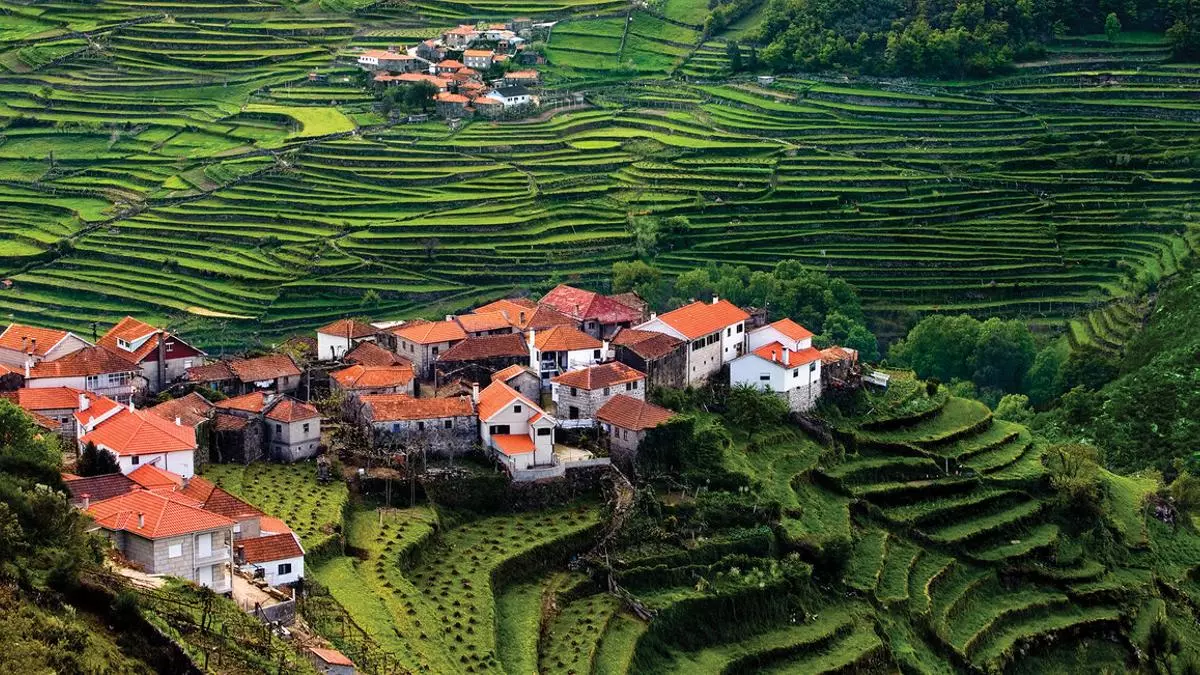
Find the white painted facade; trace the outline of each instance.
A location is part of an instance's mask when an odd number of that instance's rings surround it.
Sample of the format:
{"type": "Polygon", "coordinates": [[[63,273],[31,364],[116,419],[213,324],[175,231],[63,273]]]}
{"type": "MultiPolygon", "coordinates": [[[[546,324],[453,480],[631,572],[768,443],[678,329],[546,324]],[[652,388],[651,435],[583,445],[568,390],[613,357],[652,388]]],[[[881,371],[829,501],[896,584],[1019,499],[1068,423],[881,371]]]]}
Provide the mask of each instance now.
{"type": "Polygon", "coordinates": [[[152,453],[136,455],[118,455],[109,448],[99,444],[98,448],[105,450],[116,456],[122,473],[127,474],[146,464],[151,464],[161,469],[175,473],[185,478],[191,478],[194,474],[194,450],[184,450],[161,453],[152,453]]]}

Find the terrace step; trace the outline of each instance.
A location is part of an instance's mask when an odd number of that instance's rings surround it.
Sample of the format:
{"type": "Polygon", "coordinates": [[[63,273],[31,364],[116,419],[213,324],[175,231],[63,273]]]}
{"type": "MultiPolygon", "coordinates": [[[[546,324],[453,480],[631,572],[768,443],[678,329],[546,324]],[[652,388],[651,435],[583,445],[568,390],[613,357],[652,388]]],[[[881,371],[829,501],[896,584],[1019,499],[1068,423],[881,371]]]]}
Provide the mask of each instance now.
{"type": "Polygon", "coordinates": [[[992,546],[978,549],[970,552],[971,557],[981,561],[990,562],[1008,561],[1054,545],[1058,539],[1059,529],[1057,525],[1047,523],[1043,523],[1021,536],[992,546]]]}
{"type": "Polygon", "coordinates": [[[918,527],[931,524],[959,520],[958,514],[963,510],[976,508],[1000,499],[1011,498],[1019,493],[1012,490],[992,487],[981,487],[968,493],[940,499],[930,499],[884,508],[883,513],[889,520],[901,524],[918,527]]]}
{"type": "Polygon", "coordinates": [[[857,665],[875,658],[883,651],[884,645],[876,633],[872,622],[862,621],[857,624],[852,632],[824,649],[773,664],[756,671],[762,675],[789,675],[800,673],[816,675],[854,670],[857,665]]]}
{"type": "Polygon", "coordinates": [[[1084,625],[1101,626],[1121,622],[1122,612],[1119,608],[1105,606],[1083,607],[1068,603],[1032,613],[1009,617],[992,625],[988,635],[971,644],[970,659],[978,668],[989,671],[998,670],[1001,665],[1010,659],[1015,647],[1021,642],[1070,629],[1076,629],[1084,625]]]}
{"type": "Polygon", "coordinates": [[[932,541],[945,544],[960,544],[992,534],[1017,524],[1037,514],[1044,507],[1040,501],[1030,499],[1004,509],[963,521],[926,533],[927,537],[932,541]]]}
{"type": "Polygon", "coordinates": [[[880,573],[887,555],[887,547],[889,536],[884,530],[868,530],[860,534],[854,548],[854,552],[846,569],[843,580],[846,585],[864,592],[872,592],[878,584],[880,573]]]}
{"type": "Polygon", "coordinates": [[[909,578],[915,565],[923,554],[922,550],[913,544],[891,537],[888,542],[886,557],[875,587],[875,596],[878,601],[886,606],[893,603],[905,601],[909,598],[909,578]]]}

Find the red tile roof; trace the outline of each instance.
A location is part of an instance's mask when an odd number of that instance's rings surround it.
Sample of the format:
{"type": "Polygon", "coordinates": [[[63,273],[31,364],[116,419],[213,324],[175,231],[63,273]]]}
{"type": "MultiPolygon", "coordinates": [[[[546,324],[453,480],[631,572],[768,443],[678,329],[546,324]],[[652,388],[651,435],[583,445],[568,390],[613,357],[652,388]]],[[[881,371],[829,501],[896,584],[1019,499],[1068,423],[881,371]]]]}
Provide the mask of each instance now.
{"type": "Polygon", "coordinates": [[[235,375],[226,361],[219,361],[213,363],[194,367],[187,369],[187,379],[194,382],[208,383],[217,382],[234,379],[235,375]]]}
{"type": "Polygon", "coordinates": [[[645,379],[645,374],[623,363],[616,361],[569,371],[553,377],[551,381],[560,385],[589,390],[596,390],[624,383],[645,379]]]}
{"type": "Polygon", "coordinates": [[[193,428],[207,420],[211,416],[214,405],[198,393],[192,392],[182,397],[169,400],[147,409],[149,411],[172,423],[177,417],[184,424],[193,428]]]}
{"type": "Polygon", "coordinates": [[[465,396],[439,398],[416,398],[403,394],[382,394],[378,395],[362,395],[361,400],[368,407],[372,420],[379,422],[384,422],[408,420],[422,420],[452,417],[470,416],[474,414],[474,407],[470,398],[465,396]]]}
{"type": "Polygon", "coordinates": [[[242,547],[246,562],[255,564],[302,557],[304,553],[293,533],[284,533],[239,540],[234,545],[242,547]]]}
{"type": "Polygon", "coordinates": [[[546,294],[541,300],[539,304],[547,305],[560,312],[580,321],[593,320],[606,324],[641,321],[641,313],[620,302],[601,294],[567,285],[559,285],[546,294]]]}
{"type": "Polygon", "coordinates": [[[179,475],[150,464],[144,464],[127,474],[132,481],[143,488],[149,490],[157,490],[161,489],[172,490],[183,485],[183,479],[179,475]]]}
{"type": "Polygon", "coordinates": [[[618,394],[601,406],[596,414],[597,419],[622,428],[639,431],[655,427],[675,416],[672,411],[653,404],[630,397],[623,394],[618,394]]]}
{"type": "Polygon", "coordinates": [[[267,515],[260,516],[260,531],[268,533],[277,533],[292,532],[285,522],[280,519],[267,515]]]}
{"type": "Polygon", "coordinates": [[[837,346],[832,346],[828,348],[821,350],[821,359],[823,364],[830,364],[845,361],[855,362],[858,358],[858,351],[854,349],[837,346]]]}
{"type": "Polygon", "coordinates": [[[236,520],[242,520],[262,515],[261,511],[219,487],[199,476],[194,476],[177,490],[182,494],[200,503],[205,510],[236,520]]]}
{"type": "Polygon", "coordinates": [[[537,378],[537,374],[532,371],[527,367],[519,364],[514,364],[492,374],[491,381],[498,381],[507,382],[523,373],[528,373],[537,378]]]}
{"type": "Polygon", "coordinates": [[[86,394],[88,401],[88,406],[86,410],[77,410],[74,414],[75,419],[82,424],[88,424],[90,420],[98,420],[102,418],[111,411],[122,408],[121,404],[111,399],[101,396],[97,396],[89,392],[86,394]]]}
{"type": "Polygon", "coordinates": [[[104,348],[94,346],[85,348],[53,361],[43,361],[36,364],[30,369],[30,379],[46,378],[79,377],[113,373],[134,372],[139,368],[135,363],[104,348]]]}
{"type": "Polygon", "coordinates": [[[369,324],[349,318],[343,318],[335,321],[317,330],[316,333],[342,338],[348,338],[355,339],[374,336],[378,333],[377,329],[369,324]]]}
{"type": "Polygon", "coordinates": [[[455,316],[455,319],[465,331],[469,333],[511,329],[513,325],[508,313],[504,311],[480,312],[477,309],[474,313],[455,316]]]}
{"type": "Polygon", "coordinates": [[[174,424],[144,410],[122,409],[100,423],[90,432],[79,438],[81,443],[93,442],[98,446],[103,446],[122,456],[128,456],[190,450],[196,449],[195,431],[192,427],[174,424]]]}
{"type": "Polygon", "coordinates": [[[822,356],[820,350],[811,347],[803,350],[789,350],[787,362],[783,363],[784,351],[784,345],[778,342],[773,342],[755,349],[752,353],[762,358],[777,364],[788,367],[794,367],[821,360],[822,356]]]}
{"type": "Polygon", "coordinates": [[[289,423],[320,418],[320,412],[313,406],[299,401],[288,396],[283,396],[275,401],[265,415],[267,419],[280,422],[289,423]]]}
{"type": "Polygon", "coordinates": [[[91,504],[88,512],[100,527],[114,531],[123,530],[148,539],[171,537],[221,528],[230,528],[235,524],[233,520],[198,507],[189,499],[175,493],[153,492],[141,489],[136,489],[125,494],[91,504]],[[143,522],[139,525],[139,515],[143,522]]]}
{"type": "Polygon", "coordinates": [[[350,659],[340,652],[334,649],[329,649],[310,647],[309,650],[327,664],[334,665],[354,667],[355,665],[350,659]]]}
{"type": "Polygon", "coordinates": [[[365,341],[359,343],[344,356],[343,360],[348,363],[369,366],[411,365],[411,361],[396,354],[372,342],[365,341]]]}
{"type": "Polygon", "coordinates": [[[570,317],[549,307],[538,306],[531,314],[527,314],[523,322],[518,321],[522,330],[541,330],[557,326],[563,326],[578,327],[578,322],[570,317]]]}
{"type": "Polygon", "coordinates": [[[784,318],[768,325],[791,340],[798,341],[813,337],[813,333],[799,324],[788,318],[784,318]]]}
{"type": "Polygon", "coordinates": [[[623,328],[612,338],[612,344],[626,347],[644,359],[650,360],[658,358],[670,353],[685,342],[671,335],[651,331],[623,328]]]}
{"type": "Polygon", "coordinates": [[[434,100],[441,103],[458,103],[465,104],[471,100],[465,96],[447,92],[443,92],[435,95],[434,100]]]}
{"type": "Polygon", "coordinates": [[[4,348],[40,356],[44,356],[55,346],[69,335],[67,331],[22,325],[14,323],[8,326],[0,336],[0,348],[4,348]]]}
{"type": "Polygon", "coordinates": [[[465,64],[459,61],[452,59],[446,59],[437,63],[436,67],[440,69],[444,68],[447,69],[459,69],[465,67],[465,64]]]}
{"type": "Polygon", "coordinates": [[[659,316],[658,319],[662,321],[691,340],[722,330],[728,326],[749,319],[749,314],[724,299],[712,303],[698,301],[659,316]]]}
{"type": "Polygon", "coordinates": [[[300,376],[302,372],[289,355],[283,354],[271,354],[254,358],[229,361],[229,367],[234,375],[243,383],[247,383],[271,380],[287,376],[300,376]]]}
{"type": "Polygon", "coordinates": [[[442,362],[454,362],[471,361],[495,358],[508,357],[527,358],[529,353],[528,347],[523,336],[518,333],[510,333],[497,335],[470,337],[455,345],[439,355],[437,361],[442,362]]]}
{"type": "Polygon", "coordinates": [[[479,31],[472,25],[462,24],[453,29],[446,31],[446,34],[465,35],[470,35],[477,34],[479,31]]]}
{"type": "Polygon", "coordinates": [[[481,391],[477,408],[480,420],[487,421],[501,410],[514,401],[520,401],[530,408],[531,415],[543,412],[539,406],[503,382],[494,381],[481,391]]]}
{"type": "Polygon", "coordinates": [[[234,410],[252,413],[260,413],[265,409],[267,402],[267,394],[260,391],[255,391],[243,395],[222,400],[215,403],[214,406],[220,410],[234,410]]]}
{"type": "Polygon", "coordinates": [[[481,50],[469,49],[463,51],[464,57],[489,57],[494,56],[494,50],[481,50]]]}
{"type": "Polygon", "coordinates": [[[61,410],[74,410],[79,408],[79,396],[83,394],[92,398],[96,397],[74,388],[68,387],[47,387],[45,388],[22,388],[15,391],[2,393],[1,396],[10,400],[20,407],[28,411],[61,410]]]}
{"type": "Polygon", "coordinates": [[[75,477],[68,479],[64,478],[65,485],[70,493],[73,502],[81,502],[86,494],[91,502],[98,502],[127,493],[133,489],[136,483],[126,475],[121,473],[108,474],[88,477],[75,477]]]}
{"type": "Polygon", "coordinates": [[[220,432],[227,432],[240,431],[245,428],[250,424],[250,420],[243,417],[222,413],[217,413],[214,417],[214,430],[220,432]]]}
{"type": "Polygon", "coordinates": [[[504,298],[484,305],[472,311],[472,313],[485,313],[497,311],[504,311],[509,312],[510,316],[514,315],[514,310],[531,309],[536,308],[538,304],[527,298],[504,298]]]}
{"type": "Polygon", "coordinates": [[[535,451],[535,446],[532,438],[526,434],[496,434],[491,436],[491,440],[493,444],[499,452],[507,456],[512,456],[531,453],[535,451]]]}
{"type": "Polygon", "coordinates": [[[413,57],[403,54],[386,50],[365,50],[358,56],[363,57],[371,57],[379,59],[398,60],[412,59],[413,57]]]}
{"type": "Polygon", "coordinates": [[[547,329],[536,331],[534,338],[535,347],[541,352],[558,351],[589,350],[601,349],[603,345],[601,341],[571,326],[554,326],[547,329]]]}
{"type": "Polygon", "coordinates": [[[411,365],[384,366],[373,366],[353,365],[346,368],[330,373],[330,377],[344,390],[387,388],[407,386],[414,378],[414,371],[411,365]]]}
{"type": "Polygon", "coordinates": [[[439,321],[435,322],[412,323],[399,326],[392,331],[396,336],[418,344],[431,344],[456,341],[466,339],[466,334],[458,323],[454,321],[439,321]]]}

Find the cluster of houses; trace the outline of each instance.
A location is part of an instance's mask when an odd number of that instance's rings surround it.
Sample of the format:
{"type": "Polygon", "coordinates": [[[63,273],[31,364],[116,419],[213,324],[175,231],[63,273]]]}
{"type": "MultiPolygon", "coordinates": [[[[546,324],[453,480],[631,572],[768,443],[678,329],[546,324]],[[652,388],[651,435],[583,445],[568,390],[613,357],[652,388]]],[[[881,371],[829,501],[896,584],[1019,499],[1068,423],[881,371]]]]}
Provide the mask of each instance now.
{"type": "Polygon", "coordinates": [[[517,18],[506,23],[481,26],[461,25],[442,34],[440,38],[427,40],[405,49],[365,50],[356,58],[359,66],[373,73],[373,82],[385,85],[411,85],[421,82],[429,83],[436,91],[434,101],[437,112],[448,120],[474,116],[494,118],[536,108],[540,102],[534,90],[541,81],[537,69],[512,69],[486,83],[485,76],[494,66],[511,63],[520,66],[532,66],[543,62],[539,54],[526,49],[534,24],[527,18],[517,18]]]}

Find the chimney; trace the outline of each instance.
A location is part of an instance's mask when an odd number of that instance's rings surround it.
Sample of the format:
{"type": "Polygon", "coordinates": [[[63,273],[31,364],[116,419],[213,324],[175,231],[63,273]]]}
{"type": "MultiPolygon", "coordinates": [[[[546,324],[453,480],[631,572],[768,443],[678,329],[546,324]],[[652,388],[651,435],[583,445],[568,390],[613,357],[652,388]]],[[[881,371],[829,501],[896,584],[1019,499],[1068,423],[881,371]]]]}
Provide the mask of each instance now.
{"type": "Polygon", "coordinates": [[[532,329],[528,331],[528,342],[531,348],[533,347],[535,343],[536,331],[532,329]]]}
{"type": "Polygon", "coordinates": [[[141,529],[145,527],[145,522],[144,513],[138,513],[138,528],[141,529]]]}
{"type": "Polygon", "coordinates": [[[89,409],[90,405],[90,400],[84,393],[80,393],[78,397],[79,407],[79,411],[84,411],[89,409]]]}
{"type": "Polygon", "coordinates": [[[31,366],[32,360],[27,357],[24,363],[24,370],[26,379],[30,378],[31,370],[31,366]]]}
{"type": "Polygon", "coordinates": [[[28,337],[23,335],[21,338],[21,348],[22,352],[27,352],[27,345],[28,337]]]}
{"type": "Polygon", "coordinates": [[[790,362],[790,350],[786,345],[783,349],[783,361],[784,365],[788,365],[790,362]]]}
{"type": "Polygon", "coordinates": [[[176,426],[181,426],[181,419],[178,415],[174,418],[174,422],[176,426]]]}
{"type": "Polygon", "coordinates": [[[526,315],[525,311],[520,311],[519,314],[519,323],[523,325],[524,324],[526,323],[526,315]]]}
{"type": "Polygon", "coordinates": [[[90,493],[82,493],[82,509],[87,510],[90,506],[90,493]]]}
{"type": "Polygon", "coordinates": [[[454,320],[454,319],[453,315],[445,315],[445,321],[449,322],[454,320]]]}
{"type": "Polygon", "coordinates": [[[650,315],[650,320],[653,321],[657,319],[657,313],[655,312],[651,312],[650,315]]]}
{"type": "Polygon", "coordinates": [[[36,352],[37,346],[37,342],[36,338],[30,338],[30,351],[32,352],[36,352]]]}
{"type": "Polygon", "coordinates": [[[712,304],[717,304],[719,301],[719,297],[715,292],[712,296],[712,304]]]}
{"type": "Polygon", "coordinates": [[[478,382],[472,382],[472,401],[477,404],[479,401],[479,396],[480,390],[478,382]]]}

